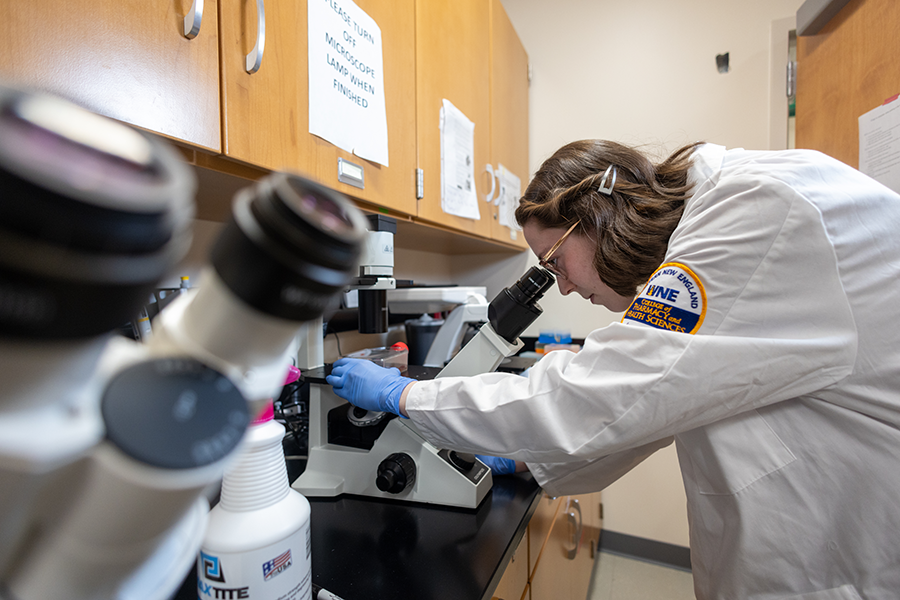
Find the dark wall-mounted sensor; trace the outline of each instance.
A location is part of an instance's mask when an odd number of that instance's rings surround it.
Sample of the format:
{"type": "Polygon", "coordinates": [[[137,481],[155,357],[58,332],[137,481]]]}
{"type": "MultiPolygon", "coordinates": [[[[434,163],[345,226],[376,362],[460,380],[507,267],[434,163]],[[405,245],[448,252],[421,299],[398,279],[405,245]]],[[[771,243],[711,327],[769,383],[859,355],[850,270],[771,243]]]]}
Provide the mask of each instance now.
{"type": "Polygon", "coordinates": [[[716,63],[719,73],[727,73],[729,70],[729,53],[725,52],[727,53],[716,55],[716,63]]]}

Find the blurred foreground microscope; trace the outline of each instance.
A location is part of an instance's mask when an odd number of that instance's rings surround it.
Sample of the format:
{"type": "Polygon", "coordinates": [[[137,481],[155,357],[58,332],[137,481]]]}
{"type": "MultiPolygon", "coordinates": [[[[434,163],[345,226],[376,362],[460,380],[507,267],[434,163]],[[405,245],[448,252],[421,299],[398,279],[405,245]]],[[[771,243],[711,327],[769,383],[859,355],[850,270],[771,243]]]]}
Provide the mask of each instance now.
{"type": "Polygon", "coordinates": [[[153,323],[153,334],[145,345],[111,333],[134,314],[190,247],[194,186],[192,174],[166,143],[56,98],[0,86],[0,600],[168,599],[194,565],[208,520],[207,488],[218,483],[240,445],[248,424],[267,400],[279,394],[296,351],[296,337],[304,323],[320,319],[354,277],[366,229],[362,214],[343,196],[295,175],[276,173],[237,194],[231,219],[216,242],[197,289],[178,297],[153,323]]]}

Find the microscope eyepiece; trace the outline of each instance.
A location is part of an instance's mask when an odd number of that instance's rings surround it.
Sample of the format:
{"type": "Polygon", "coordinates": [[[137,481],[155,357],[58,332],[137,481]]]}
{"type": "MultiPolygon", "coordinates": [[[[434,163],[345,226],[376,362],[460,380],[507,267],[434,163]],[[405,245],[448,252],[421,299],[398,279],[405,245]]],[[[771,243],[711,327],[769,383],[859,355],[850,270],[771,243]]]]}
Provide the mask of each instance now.
{"type": "Polygon", "coordinates": [[[529,269],[516,283],[501,291],[492,301],[489,306],[488,315],[492,327],[498,334],[512,344],[524,330],[542,314],[542,308],[536,303],[555,282],[554,276],[547,270],[538,266],[534,266],[529,269]]]}
{"type": "Polygon", "coordinates": [[[239,192],[234,202],[232,219],[215,245],[211,259],[216,272],[231,291],[250,306],[268,315],[292,321],[307,321],[321,316],[337,301],[339,294],[356,274],[359,257],[366,233],[366,223],[360,211],[343,195],[295,174],[280,172],[264,178],[254,186],[239,192]]]}
{"type": "Polygon", "coordinates": [[[90,112],[62,99],[0,85],[0,296],[0,335],[45,339],[85,338],[108,332],[131,320],[158,282],[188,249],[195,183],[188,168],[168,146],[128,126],[90,112]]]}
{"type": "Polygon", "coordinates": [[[541,298],[544,294],[554,283],[555,279],[551,272],[541,267],[535,266],[527,271],[513,286],[520,293],[525,302],[535,301],[541,298]]]}

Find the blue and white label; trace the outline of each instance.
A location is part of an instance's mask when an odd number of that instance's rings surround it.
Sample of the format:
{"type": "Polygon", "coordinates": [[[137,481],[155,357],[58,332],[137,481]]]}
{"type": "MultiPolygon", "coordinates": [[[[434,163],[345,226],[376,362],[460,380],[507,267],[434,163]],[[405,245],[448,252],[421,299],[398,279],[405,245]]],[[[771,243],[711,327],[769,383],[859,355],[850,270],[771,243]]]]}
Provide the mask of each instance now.
{"type": "Polygon", "coordinates": [[[687,267],[679,263],[666,263],[656,270],[644,288],[626,312],[622,320],[623,323],[638,323],[675,332],[693,334],[698,330],[704,319],[706,311],[706,296],[702,281],[687,267]]]}

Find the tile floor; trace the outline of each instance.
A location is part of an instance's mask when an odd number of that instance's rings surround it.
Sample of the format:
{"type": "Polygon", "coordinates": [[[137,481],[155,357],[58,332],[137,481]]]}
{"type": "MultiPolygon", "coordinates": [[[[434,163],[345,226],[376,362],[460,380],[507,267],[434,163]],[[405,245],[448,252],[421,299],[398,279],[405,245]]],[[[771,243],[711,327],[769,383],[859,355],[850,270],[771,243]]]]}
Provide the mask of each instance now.
{"type": "Polygon", "coordinates": [[[587,600],[695,600],[692,578],[690,572],[649,563],[604,552],[601,552],[596,561],[587,600]]]}

